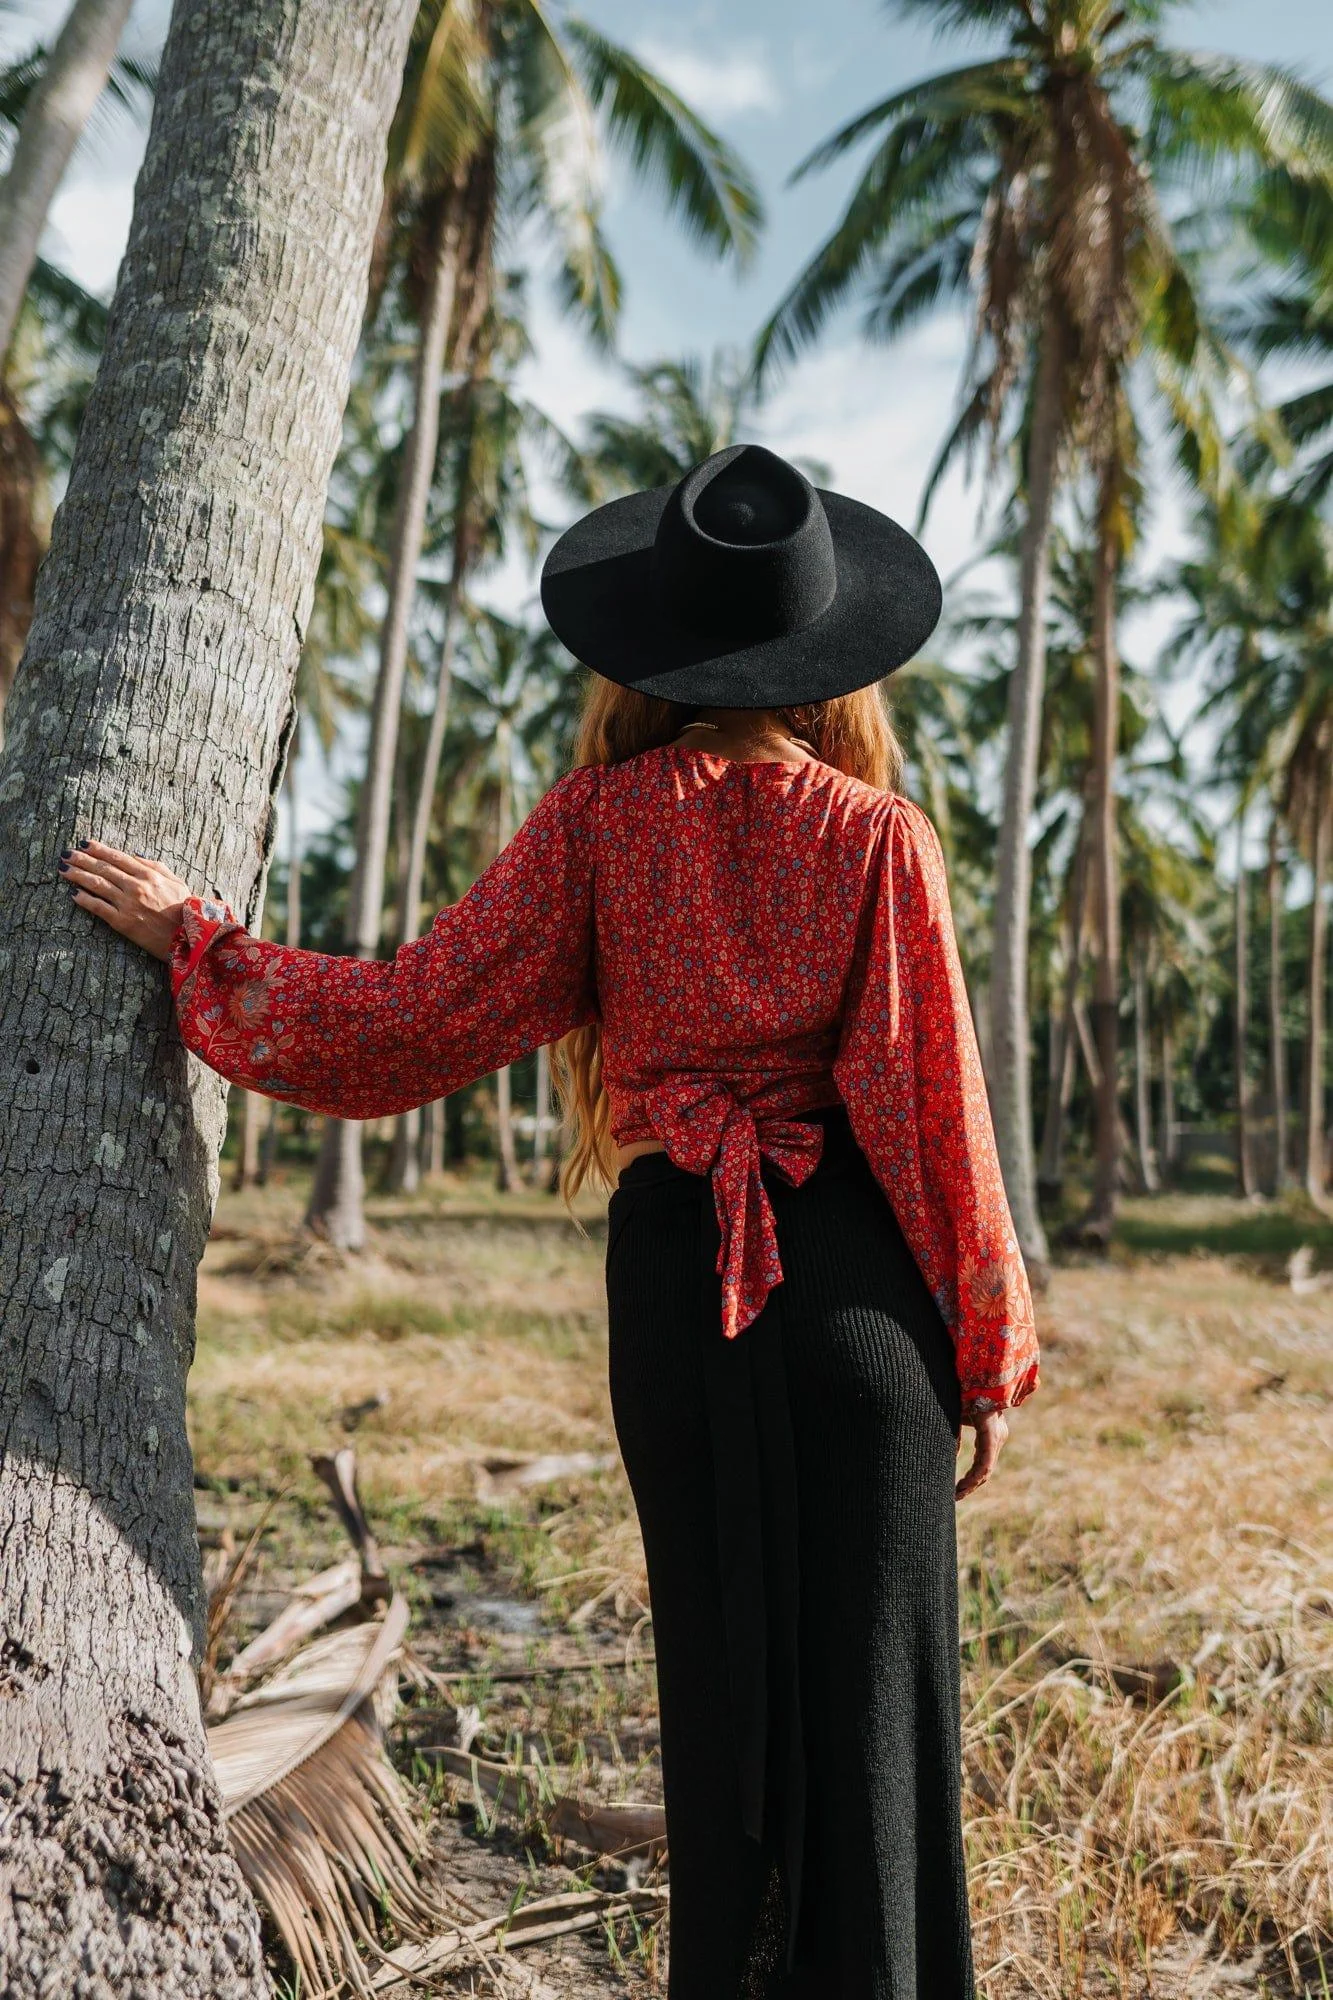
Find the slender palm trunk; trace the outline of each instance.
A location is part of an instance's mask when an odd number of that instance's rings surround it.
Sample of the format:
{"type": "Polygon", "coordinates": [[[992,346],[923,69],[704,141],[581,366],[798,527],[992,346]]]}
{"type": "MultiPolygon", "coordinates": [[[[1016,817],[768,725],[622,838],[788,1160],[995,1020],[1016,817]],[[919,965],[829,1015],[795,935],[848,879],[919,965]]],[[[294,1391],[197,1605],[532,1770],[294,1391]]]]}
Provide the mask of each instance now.
{"type": "Polygon", "coordinates": [[[1245,803],[1243,796],[1238,809],[1236,836],[1237,842],[1234,899],[1234,925],[1235,941],[1234,1084],[1237,1132],[1237,1183],[1239,1195],[1247,1199],[1254,1194],[1256,1186],[1253,1162],[1252,1129],[1247,1053],[1249,1027],[1248,948],[1248,878],[1244,863],[1245,803]]]}
{"type": "Polygon", "coordinates": [[[552,1123],[552,1088],[550,1050],[545,1044],[538,1049],[536,1056],[536,1080],[532,1175],[534,1187],[541,1191],[550,1191],[552,1179],[549,1163],[550,1151],[549,1142],[552,1123]]]}
{"type": "Polygon", "coordinates": [[[1049,1253],[1037,1205],[1033,1154],[1028,993],[1031,869],[1029,834],[1035,801],[1037,764],[1044,693],[1051,532],[1063,422],[1065,364],[1063,335],[1053,312],[1043,327],[1029,445],[1028,502],[1021,547],[1019,616],[1015,667],[1009,682],[1007,754],[997,858],[996,909],[990,980],[991,1068],[989,1079],[998,1151],[1018,1240],[1032,1281],[1042,1285],[1049,1269],[1049,1253]]]}
{"type": "Polygon", "coordinates": [[[1059,1195],[1062,1182],[1064,1132],[1076,1074],[1077,1050],[1074,1008],[1081,974],[1088,870],[1088,821],[1086,808],[1081,817],[1071,869],[1065,931],[1065,970],[1060,1009],[1052,1027],[1050,1081],[1039,1168],[1039,1186],[1053,1198],[1059,1195]]]}
{"type": "Polygon", "coordinates": [[[240,1123],[239,1139],[232,1179],[233,1190],[239,1192],[256,1184],[260,1176],[261,1156],[261,1137],[263,1121],[262,1100],[253,1092],[238,1088],[240,1123]]]}
{"type": "MultiPolygon", "coordinates": [[[[426,856],[440,765],[448,723],[456,633],[463,583],[462,567],[457,552],[445,607],[441,650],[432,712],[416,794],[398,911],[398,940],[400,947],[414,941],[420,934],[426,856]]],[[[421,1164],[420,1157],[421,1111],[414,1108],[400,1115],[396,1122],[390,1182],[397,1191],[414,1192],[419,1183],[421,1164]]]]}
{"type": "Polygon", "coordinates": [[[1135,1091],[1136,1137],[1141,1182],[1146,1192],[1155,1193],[1161,1189],[1152,1133],[1151,1097],[1151,1051],[1147,962],[1147,952],[1140,944],[1134,954],[1133,987],[1135,1052],[1135,1091]]]}
{"type": "Polygon", "coordinates": [[[1091,808],[1096,942],[1093,983],[1092,1024],[1099,1057],[1100,1081],[1094,1097],[1094,1165],[1092,1194],[1085,1227],[1104,1241],[1113,1227],[1119,1177],[1121,1123],[1119,1101],[1120,904],[1115,791],[1120,692],[1120,667],[1116,628],[1118,553],[1114,519],[1117,505],[1116,468],[1105,474],[1099,508],[1092,633],[1095,670],[1091,808]]]}
{"type": "Polygon", "coordinates": [[[106,82],[133,0],[75,0],[39,81],[26,106],[9,169],[0,185],[0,358],[8,350],[52,202],[74,150],[106,82]]]}
{"type": "MultiPolygon", "coordinates": [[[[355,863],[349,901],[345,943],[350,953],[374,958],[380,947],[391,803],[411,615],[438,444],[441,376],[452,316],[457,273],[457,207],[449,201],[442,213],[416,355],[412,419],[402,468],[388,578],[388,593],[372,711],[366,775],[359,801],[355,863]]],[[[360,1124],[326,1118],[306,1222],[339,1248],[356,1250],[365,1244],[360,1124]]]]}
{"type": "Polygon", "coordinates": [[[167,2000],[257,2000],[268,1992],[257,1919],[227,1840],[206,1749],[195,1674],[205,1624],[184,1406],[199,1262],[216,1193],[226,1087],[181,1049],[163,968],[75,909],[55,888],[55,856],[76,837],[93,834],[155,855],[257,919],[290,727],[299,638],[313,599],[326,490],[361,320],[391,116],[415,8],[411,0],[343,0],[336,15],[309,0],[176,0],[107,341],[47,559],[0,762],[0,1271],[0,1602],[4,1607],[0,1758],[5,1834],[0,1880],[0,1984],[9,2000],[92,1992],[167,2000]]]}
{"type": "MultiPolygon", "coordinates": [[[[499,1160],[497,1183],[500,1191],[509,1192],[518,1189],[520,1181],[513,1123],[512,1074],[510,1066],[506,1065],[496,1075],[497,1132],[499,1160]]],[[[514,831],[513,746],[512,725],[506,715],[497,726],[497,751],[499,766],[499,793],[497,827],[497,848],[504,849],[514,831]]]]}
{"type": "Polygon", "coordinates": [[[1289,1183],[1288,1090],[1286,1051],[1283,1020],[1282,933],[1282,897],[1283,893],[1279,819],[1274,811],[1269,822],[1267,878],[1269,914],[1269,974],[1268,989],[1271,1092],[1274,1106],[1274,1192],[1281,1194],[1289,1183]]]}
{"type": "Polygon", "coordinates": [[[419,1174],[425,1176],[435,1176],[443,1172],[444,1140],[444,1105],[441,1099],[422,1107],[419,1141],[419,1174]]]}
{"type": "Polygon", "coordinates": [[[1161,1114],[1160,1173],[1167,1181],[1174,1176],[1179,1160],[1179,1138],[1175,1086],[1175,1047],[1173,1030],[1169,1019],[1163,1019],[1161,1031],[1161,1114]]]}
{"type": "Polygon", "coordinates": [[[497,1072],[495,1081],[496,1093],[498,1158],[497,1185],[500,1192],[514,1192],[521,1184],[514,1128],[512,1081],[512,1070],[508,1064],[497,1072]]]}
{"type": "Polygon", "coordinates": [[[32,613],[33,592],[43,549],[36,518],[39,495],[45,487],[40,455],[13,402],[0,381],[0,748],[3,744],[4,708],[27,637],[32,613]]]}
{"type": "MultiPolygon", "coordinates": [[[[302,878],[303,856],[299,806],[298,763],[300,744],[300,722],[298,713],[288,757],[284,784],[287,796],[288,822],[288,856],[286,910],[284,941],[289,950],[300,948],[302,923],[302,878]]],[[[259,1186],[266,1184],[275,1162],[280,1134],[281,1104],[276,1100],[272,1100],[261,1144],[258,1178],[259,1186]]]]}
{"type": "Polygon", "coordinates": [[[1307,1009],[1309,1030],[1305,1085],[1305,1188],[1311,1199],[1322,1204],[1326,1193],[1326,1163],[1324,1045],[1326,1005],[1328,920],[1326,894],[1329,871],[1330,847],[1333,842],[1333,808],[1327,776],[1316,774],[1311,787],[1313,900],[1311,914],[1307,1009]]]}

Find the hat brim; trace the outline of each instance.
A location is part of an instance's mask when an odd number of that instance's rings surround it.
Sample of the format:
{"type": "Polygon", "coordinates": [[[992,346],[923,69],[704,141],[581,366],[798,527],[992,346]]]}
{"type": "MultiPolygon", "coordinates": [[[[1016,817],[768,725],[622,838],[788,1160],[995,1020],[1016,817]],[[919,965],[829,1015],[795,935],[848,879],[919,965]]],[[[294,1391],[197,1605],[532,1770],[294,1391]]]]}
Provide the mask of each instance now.
{"type": "Polygon", "coordinates": [[[921,543],[889,517],[851,498],[820,489],[832,534],[837,572],[837,591],[828,609],[804,630],[742,646],[691,629],[685,605],[676,613],[660,604],[651,573],[652,545],[670,490],[640,492],[602,505],[567,530],[549,553],[541,579],[542,608],[555,634],[575,657],[602,676],[646,695],[690,706],[786,707],[832,699],[877,681],[909,661],[927,641],[940,616],[942,597],[939,575],[921,543]]]}

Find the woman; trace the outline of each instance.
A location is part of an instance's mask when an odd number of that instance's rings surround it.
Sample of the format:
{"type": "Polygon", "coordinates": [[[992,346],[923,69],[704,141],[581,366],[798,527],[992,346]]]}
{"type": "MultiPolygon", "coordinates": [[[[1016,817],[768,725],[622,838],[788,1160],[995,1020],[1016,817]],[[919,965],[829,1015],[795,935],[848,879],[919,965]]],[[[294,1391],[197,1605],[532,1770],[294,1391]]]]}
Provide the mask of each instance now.
{"type": "Polygon", "coordinates": [[[78,904],[169,962],[183,1038],[208,1064],[245,1087],[340,1116],[373,1117],[435,1099],[541,1044],[558,1041],[574,1133],[566,1186],[599,1169],[612,1177],[607,1258],[612,1409],[643,1532],[654,1619],[670,1863],[672,2000],[966,2000],[973,1990],[961,1827],[955,1500],[986,1481],[1007,1435],[1005,1413],[1038,1383],[1031,1303],[1001,1183],[937,840],[924,814],[889,789],[899,762],[875,683],[921,647],[939,617],[939,579],[916,541],[875,511],[811,485],[762,448],[739,446],[708,460],[670,493],[637,494],[595,511],[559,541],[543,572],[543,603],[557,635],[595,672],[576,762],[469,893],[390,964],[333,959],[260,941],[161,867],[88,840],[60,861],[78,904]],[[976,1430],[974,1463],[954,1487],[961,1426],[976,1430]]]}

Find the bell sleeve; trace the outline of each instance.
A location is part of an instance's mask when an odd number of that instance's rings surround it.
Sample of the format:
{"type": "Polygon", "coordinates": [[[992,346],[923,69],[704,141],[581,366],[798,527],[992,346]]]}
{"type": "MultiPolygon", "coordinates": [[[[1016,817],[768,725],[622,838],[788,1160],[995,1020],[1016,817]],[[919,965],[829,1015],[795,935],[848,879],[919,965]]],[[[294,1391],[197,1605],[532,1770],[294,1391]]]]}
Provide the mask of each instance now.
{"type": "Polygon", "coordinates": [[[850,982],[835,1075],[855,1135],[890,1201],[901,1229],[954,1339],[964,1420],[1018,1404],[1039,1385],[1038,1348],[1031,1296],[1001,1177],[982,1068],[953,927],[943,855],[934,828],[921,810],[895,797],[886,813],[866,929],[850,982]]]}
{"type": "Polygon", "coordinates": [[[181,1035],[192,1052],[234,1084],[316,1111],[354,1120],[390,1115],[436,1099],[597,1017],[593,964],[593,857],[597,791],[596,769],[579,769],[564,777],[548,792],[503,851],[457,904],[438,913],[427,936],[401,948],[390,962],[292,949],[250,936],[225,906],[194,897],[185,904],[169,972],[181,1035]]]}

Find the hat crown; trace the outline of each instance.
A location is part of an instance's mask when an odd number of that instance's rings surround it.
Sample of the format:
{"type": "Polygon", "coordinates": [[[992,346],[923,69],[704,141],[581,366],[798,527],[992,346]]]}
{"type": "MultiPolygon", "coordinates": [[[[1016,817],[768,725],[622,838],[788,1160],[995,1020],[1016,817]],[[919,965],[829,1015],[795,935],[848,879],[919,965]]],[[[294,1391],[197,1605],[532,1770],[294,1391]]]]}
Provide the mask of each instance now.
{"type": "Polygon", "coordinates": [[[736,445],[714,455],[688,474],[669,495],[654,538],[651,577],[661,605],[676,621],[700,631],[722,632],[738,646],[801,632],[824,614],[836,596],[838,579],[832,534],[819,494],[795,467],[761,446],[736,445]]]}

